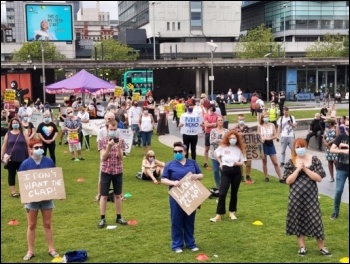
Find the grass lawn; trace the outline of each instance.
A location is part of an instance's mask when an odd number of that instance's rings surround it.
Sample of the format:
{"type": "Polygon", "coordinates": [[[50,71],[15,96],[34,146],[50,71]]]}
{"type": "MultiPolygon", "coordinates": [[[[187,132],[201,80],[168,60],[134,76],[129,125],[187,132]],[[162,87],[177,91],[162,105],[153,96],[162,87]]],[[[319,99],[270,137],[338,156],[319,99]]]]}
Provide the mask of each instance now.
{"type": "MultiPolygon", "coordinates": [[[[255,170],[251,174],[256,183],[250,185],[242,184],[239,193],[237,220],[232,223],[227,216],[221,222],[211,223],[208,219],[215,216],[217,203],[215,199],[207,199],[202,205],[201,209],[197,211],[195,229],[195,238],[200,251],[196,253],[186,250],[181,254],[174,254],[170,248],[170,224],[167,186],[155,185],[151,182],[138,180],[135,176],[141,167],[142,149],[137,147],[133,149],[131,155],[124,159],[124,178],[123,189],[124,193],[129,192],[132,196],[123,202],[123,218],[127,220],[134,219],[139,223],[135,226],[119,226],[112,230],[97,228],[100,216],[98,203],[93,201],[96,194],[99,166],[99,160],[96,148],[95,137],[91,137],[91,151],[83,151],[84,161],[75,162],[70,160],[67,145],[56,146],[57,166],[63,168],[67,199],[55,201],[53,221],[55,249],[63,255],[68,250],[87,250],[89,263],[131,262],[174,263],[189,263],[196,262],[196,256],[202,252],[210,258],[207,262],[245,262],[254,263],[277,262],[286,263],[295,262],[314,263],[325,262],[334,263],[349,255],[349,230],[348,205],[342,203],[340,217],[335,221],[330,220],[334,200],[320,194],[320,201],[326,237],[326,244],[333,254],[332,258],[319,255],[315,239],[306,240],[308,251],[307,256],[301,258],[297,254],[298,247],[295,236],[286,236],[285,231],[286,214],[288,198],[288,186],[280,183],[273,176],[268,184],[263,181],[263,174],[255,170]],[[258,219],[264,224],[258,227],[251,224],[258,219]],[[76,182],[79,177],[86,179],[83,183],[76,182]]],[[[7,172],[2,165],[1,174],[1,263],[20,262],[27,251],[26,232],[27,224],[25,211],[19,199],[10,197],[7,181],[7,172]],[[7,224],[12,219],[17,219],[19,223],[16,227],[7,224]]],[[[39,214],[35,251],[35,258],[30,262],[46,263],[52,260],[47,252],[41,218],[39,214]]],[[[172,150],[158,142],[157,136],[153,136],[152,145],[158,159],[168,161],[172,159],[172,150]]],[[[114,204],[109,202],[106,215],[107,224],[115,225],[114,204]]],[[[203,180],[204,185],[209,188],[214,186],[212,171],[203,169],[205,176],[203,180]]],[[[204,164],[204,157],[198,157],[198,164],[204,164]]]]}

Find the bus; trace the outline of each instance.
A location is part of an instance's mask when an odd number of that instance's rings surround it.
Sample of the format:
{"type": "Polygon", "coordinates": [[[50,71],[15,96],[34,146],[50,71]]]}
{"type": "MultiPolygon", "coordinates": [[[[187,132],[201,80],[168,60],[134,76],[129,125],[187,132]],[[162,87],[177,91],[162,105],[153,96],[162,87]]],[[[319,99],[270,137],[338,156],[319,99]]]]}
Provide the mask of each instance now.
{"type": "Polygon", "coordinates": [[[124,92],[129,94],[129,90],[131,89],[132,91],[136,93],[140,93],[141,96],[145,96],[147,92],[147,91],[151,90],[153,94],[153,70],[147,69],[144,70],[140,69],[137,69],[133,70],[129,70],[125,72],[122,76],[121,84],[124,90],[124,92]]]}

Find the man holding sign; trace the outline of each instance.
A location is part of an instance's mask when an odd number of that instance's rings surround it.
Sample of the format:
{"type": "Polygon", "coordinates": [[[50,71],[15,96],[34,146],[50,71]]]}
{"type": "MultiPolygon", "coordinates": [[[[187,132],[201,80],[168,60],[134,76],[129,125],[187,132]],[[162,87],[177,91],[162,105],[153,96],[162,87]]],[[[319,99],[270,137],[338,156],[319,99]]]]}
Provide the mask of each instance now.
{"type": "MultiPolygon", "coordinates": [[[[24,207],[25,207],[27,214],[27,223],[28,221],[27,236],[28,250],[26,254],[23,258],[23,260],[27,261],[33,258],[34,256],[35,232],[37,224],[38,211],[40,210],[42,214],[43,219],[43,223],[47,245],[48,245],[48,253],[51,257],[55,258],[60,255],[55,251],[53,243],[52,220],[52,209],[54,208],[54,204],[52,199],[46,200],[35,202],[26,203],[24,207]]],[[[32,155],[27,159],[23,161],[19,168],[19,171],[25,171],[37,169],[51,168],[56,167],[54,163],[51,159],[44,156],[43,144],[41,140],[37,138],[32,138],[29,143],[29,147],[32,155]]]]}
{"type": "MultiPolygon", "coordinates": [[[[176,253],[182,253],[184,245],[192,251],[197,251],[199,250],[195,243],[194,232],[194,227],[196,211],[195,209],[189,216],[181,207],[172,196],[169,195],[171,215],[171,224],[172,250],[176,253]]],[[[186,176],[190,171],[190,180],[194,181],[201,180],[203,175],[196,161],[185,158],[187,147],[181,142],[175,142],[173,151],[174,153],[174,159],[166,164],[161,179],[161,183],[170,186],[169,189],[176,188],[185,188],[180,184],[180,180],[186,176]]],[[[185,197],[186,201],[193,200],[192,197],[185,197]]]]}

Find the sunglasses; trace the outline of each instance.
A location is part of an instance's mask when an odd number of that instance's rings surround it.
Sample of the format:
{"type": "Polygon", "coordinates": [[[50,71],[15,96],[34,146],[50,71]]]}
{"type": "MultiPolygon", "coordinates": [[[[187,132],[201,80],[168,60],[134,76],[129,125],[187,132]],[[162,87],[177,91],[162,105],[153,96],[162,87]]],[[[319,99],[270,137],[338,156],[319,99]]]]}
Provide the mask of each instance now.
{"type": "Polygon", "coordinates": [[[67,114],[73,113],[71,112],[67,112],[67,114]]]}
{"type": "Polygon", "coordinates": [[[175,150],[172,152],[177,153],[183,153],[183,150],[175,150]]]}
{"type": "Polygon", "coordinates": [[[32,148],[36,149],[34,150],[43,149],[43,146],[36,146],[32,148]]]}
{"type": "Polygon", "coordinates": [[[152,158],[153,157],[154,159],[154,156],[149,156],[147,157],[152,158]]]}

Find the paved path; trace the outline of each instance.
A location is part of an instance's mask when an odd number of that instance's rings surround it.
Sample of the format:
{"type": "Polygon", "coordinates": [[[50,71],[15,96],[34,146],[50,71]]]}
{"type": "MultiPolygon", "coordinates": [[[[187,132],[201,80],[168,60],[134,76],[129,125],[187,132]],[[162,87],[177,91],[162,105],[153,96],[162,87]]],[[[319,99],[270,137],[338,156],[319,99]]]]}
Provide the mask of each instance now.
{"type": "MultiPolygon", "coordinates": [[[[334,194],[336,182],[329,182],[330,178],[327,159],[326,161],[324,152],[316,151],[309,149],[308,151],[313,155],[317,155],[321,159],[327,176],[319,184],[318,182],[319,193],[334,198],[334,194]]],[[[172,118],[170,115],[169,120],[169,128],[170,134],[162,136],[159,136],[159,141],[163,144],[172,147],[174,142],[178,141],[182,141],[182,136],[177,128],[175,123],[172,123],[172,118]]],[[[204,156],[204,136],[200,136],[198,141],[197,148],[197,155],[204,156]]],[[[345,186],[344,191],[342,197],[342,202],[349,203],[349,193],[348,182],[345,186]]],[[[268,157],[268,171],[271,176],[278,177],[275,171],[272,163],[268,157]]],[[[253,160],[252,164],[252,168],[262,171],[262,160],[253,160]]],[[[300,131],[296,131],[296,137],[305,138],[307,131],[302,130],[300,131]]],[[[275,143],[276,150],[278,156],[281,152],[281,147],[280,143],[275,143]]],[[[310,106],[309,108],[294,109],[291,111],[297,111],[310,110],[310,106]]],[[[258,181],[263,181],[263,178],[256,178],[252,175],[253,180],[258,181]]],[[[287,147],[286,156],[287,160],[290,156],[290,152],[287,147]]],[[[246,112],[233,112],[227,114],[249,113],[245,111],[246,112]]],[[[252,122],[253,123],[247,123],[248,126],[253,126],[257,124],[252,122]]],[[[229,128],[231,128],[236,124],[229,124],[229,128]]],[[[340,108],[349,108],[349,105],[344,106],[340,108]]],[[[314,106],[314,103],[310,103],[310,105],[314,106]]]]}

